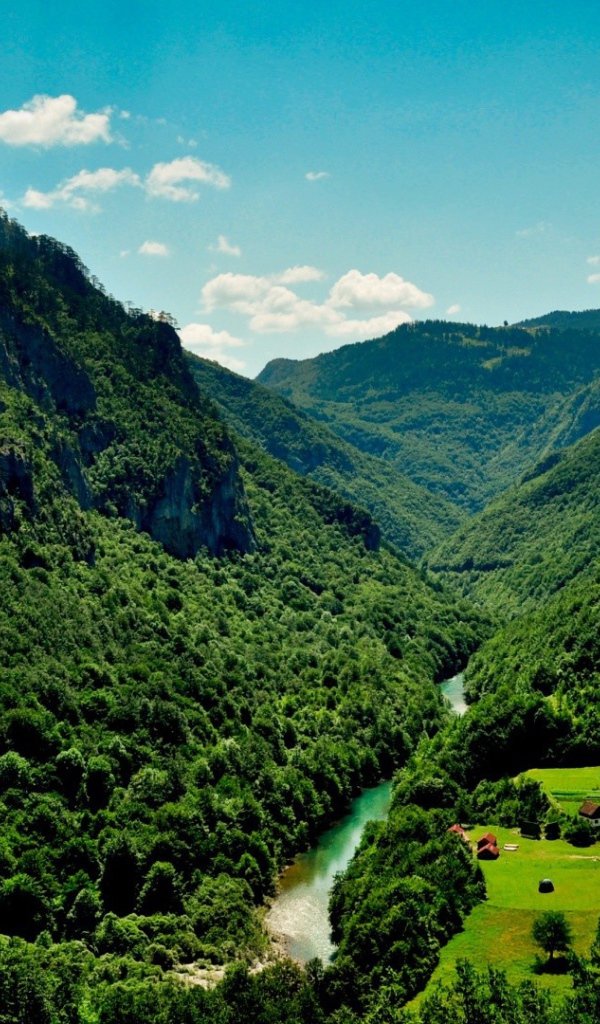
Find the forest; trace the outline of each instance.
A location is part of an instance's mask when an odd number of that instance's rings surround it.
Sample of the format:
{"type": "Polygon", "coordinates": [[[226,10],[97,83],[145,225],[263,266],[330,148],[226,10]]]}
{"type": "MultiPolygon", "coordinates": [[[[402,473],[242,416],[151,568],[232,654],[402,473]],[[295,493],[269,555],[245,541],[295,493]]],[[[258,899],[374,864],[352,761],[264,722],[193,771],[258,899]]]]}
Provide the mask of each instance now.
{"type": "MultiPolygon", "coordinates": [[[[600,764],[600,722],[596,699],[600,661],[596,403],[600,344],[592,321],[495,328],[427,322],[299,364],[278,360],[255,383],[183,352],[174,327],[108,296],[70,248],[46,236],[32,237],[4,214],[0,219],[0,821],[0,1024],[185,1024],[238,1021],[395,1024],[494,1019],[503,1022],[598,1020],[599,941],[569,961],[570,988],[558,998],[532,980],[517,986],[501,971],[460,962],[451,981],[411,1003],[425,988],[445,948],[486,898],[486,875],[465,845],[447,830],[455,821],[552,822],[556,811],[541,783],[519,774],[530,769],[600,764]],[[394,778],[390,817],[368,825],[348,870],[337,877],[329,900],[335,959],[301,965],[277,953],[263,920],[281,868],[339,818],[362,788],[394,778]],[[465,668],[469,712],[453,716],[437,684],[465,668]],[[208,988],[181,980],[189,967],[224,970],[223,981],[208,988]]],[[[558,822],[568,843],[585,845],[571,818],[558,822]]]]}

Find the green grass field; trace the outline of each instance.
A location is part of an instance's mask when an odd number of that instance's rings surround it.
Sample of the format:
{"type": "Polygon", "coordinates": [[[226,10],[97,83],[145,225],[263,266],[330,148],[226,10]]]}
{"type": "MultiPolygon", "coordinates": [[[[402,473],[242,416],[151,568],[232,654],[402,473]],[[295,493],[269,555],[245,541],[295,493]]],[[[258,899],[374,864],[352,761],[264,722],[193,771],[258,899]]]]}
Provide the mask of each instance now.
{"type": "Polygon", "coordinates": [[[576,814],[581,804],[586,798],[590,798],[600,803],[600,767],[585,767],[570,769],[534,769],[525,773],[526,777],[531,778],[541,783],[546,792],[552,799],[566,814],[576,814]]]}
{"type": "MultiPolygon", "coordinates": [[[[579,850],[560,839],[555,841],[522,839],[516,829],[511,830],[486,823],[468,830],[473,842],[488,830],[496,835],[501,852],[498,861],[480,861],[485,876],[488,898],[471,913],[465,922],[463,931],[453,937],[442,951],[440,962],[430,981],[430,986],[451,979],[457,959],[468,958],[479,970],[489,965],[502,968],[511,981],[536,980],[540,985],[559,991],[566,991],[572,983],[568,975],[535,974],[536,957],[546,958],[530,935],[535,918],[549,909],[563,911],[572,928],[575,952],[587,954],[594,939],[600,915],[600,844],[579,850]],[[539,880],[550,877],[556,887],[554,893],[538,893],[539,880]],[[512,853],[502,850],[505,843],[518,843],[518,849],[512,853]]],[[[538,779],[551,794],[569,794],[568,805],[576,805],[575,811],[586,796],[592,796],[600,781],[600,768],[536,771],[527,774],[538,779]]],[[[427,989],[412,1004],[418,1005],[427,993],[427,989]]]]}

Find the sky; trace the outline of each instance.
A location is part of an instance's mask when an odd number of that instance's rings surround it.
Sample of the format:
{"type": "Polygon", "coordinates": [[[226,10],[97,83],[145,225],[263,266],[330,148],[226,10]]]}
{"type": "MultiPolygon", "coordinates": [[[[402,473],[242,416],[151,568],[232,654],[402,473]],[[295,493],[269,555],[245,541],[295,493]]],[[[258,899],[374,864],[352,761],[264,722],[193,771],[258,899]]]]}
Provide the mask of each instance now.
{"type": "Polygon", "coordinates": [[[176,319],[184,346],[253,378],[271,358],[307,358],[347,343],[380,336],[406,320],[432,318],[492,324],[514,322],[553,310],[600,308],[600,4],[587,2],[397,0],[387,4],[332,0],[279,3],[125,0],[95,3],[26,0],[3,4],[0,73],[0,204],[31,232],[49,234],[70,245],[111,294],[136,308],[167,312],[176,319]]]}

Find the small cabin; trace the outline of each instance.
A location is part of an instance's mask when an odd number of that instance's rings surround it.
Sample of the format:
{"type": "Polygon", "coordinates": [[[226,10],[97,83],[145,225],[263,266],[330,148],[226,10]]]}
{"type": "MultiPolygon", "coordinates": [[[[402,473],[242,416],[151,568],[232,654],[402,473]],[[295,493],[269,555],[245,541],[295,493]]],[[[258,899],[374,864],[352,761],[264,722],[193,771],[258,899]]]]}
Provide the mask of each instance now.
{"type": "Polygon", "coordinates": [[[469,837],[464,827],[459,824],[454,824],[447,829],[448,833],[459,835],[464,842],[469,843],[469,837]]]}
{"type": "Polygon", "coordinates": [[[587,819],[594,828],[600,827],[600,805],[593,801],[589,800],[585,800],[579,810],[579,815],[587,819]]]}
{"type": "Polygon", "coordinates": [[[481,838],[477,840],[477,850],[478,850],[488,845],[497,846],[497,837],[489,832],[484,834],[481,838]]]}
{"type": "Polygon", "coordinates": [[[476,855],[478,859],[487,860],[498,859],[500,852],[497,843],[497,837],[488,832],[477,840],[476,849],[476,855]]]}
{"type": "Polygon", "coordinates": [[[500,854],[500,851],[497,845],[489,843],[481,847],[478,847],[477,852],[477,858],[481,860],[494,860],[498,858],[500,854]]]}

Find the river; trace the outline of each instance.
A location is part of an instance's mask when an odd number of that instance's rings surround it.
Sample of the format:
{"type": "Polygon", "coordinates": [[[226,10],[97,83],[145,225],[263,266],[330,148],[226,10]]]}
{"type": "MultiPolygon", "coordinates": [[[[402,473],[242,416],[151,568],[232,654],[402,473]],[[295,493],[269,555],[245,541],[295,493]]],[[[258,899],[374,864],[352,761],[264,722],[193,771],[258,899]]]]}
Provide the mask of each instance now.
{"type": "Polygon", "coordinates": [[[462,672],[440,684],[440,690],[450,702],[455,713],[459,716],[464,715],[468,707],[464,698],[464,673],[462,672]]]}
{"type": "MultiPolygon", "coordinates": [[[[318,956],[325,964],[336,950],[331,942],[328,915],[328,901],[335,874],[345,870],[360,840],[364,826],[368,820],[386,820],[391,798],[391,782],[387,781],[373,788],[363,791],[352,803],[348,814],[320,837],[317,845],[305,853],[299,854],[281,876],[279,892],[266,916],[266,924],[271,932],[282,937],[287,953],[302,963],[318,956]]],[[[463,692],[463,674],[461,673],[439,685],[441,690],[450,701],[456,713],[461,716],[466,710],[463,692]]]]}

